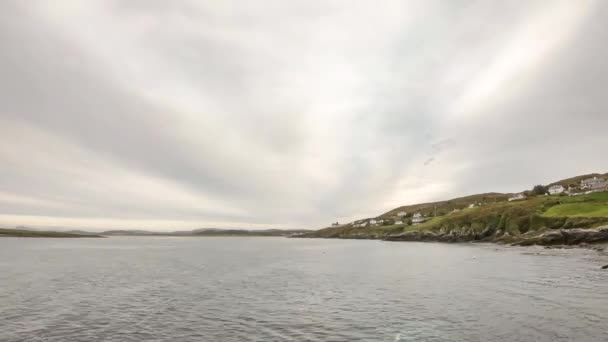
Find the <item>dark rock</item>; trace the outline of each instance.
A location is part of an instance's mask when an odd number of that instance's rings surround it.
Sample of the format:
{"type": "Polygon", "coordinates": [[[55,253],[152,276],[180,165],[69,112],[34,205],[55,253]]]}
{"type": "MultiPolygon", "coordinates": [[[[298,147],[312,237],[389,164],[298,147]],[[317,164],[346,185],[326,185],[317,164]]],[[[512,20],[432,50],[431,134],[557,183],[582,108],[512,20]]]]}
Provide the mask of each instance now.
{"type": "Polygon", "coordinates": [[[604,227],[597,229],[567,229],[551,230],[539,233],[535,235],[529,236],[528,235],[520,237],[520,240],[513,243],[515,245],[522,246],[541,245],[545,246],[558,245],[570,245],[591,244],[601,242],[608,241],[608,227],[604,227]]]}
{"type": "Polygon", "coordinates": [[[602,265],[602,269],[608,269],[608,265],[604,265],[603,267],[602,265]]]}

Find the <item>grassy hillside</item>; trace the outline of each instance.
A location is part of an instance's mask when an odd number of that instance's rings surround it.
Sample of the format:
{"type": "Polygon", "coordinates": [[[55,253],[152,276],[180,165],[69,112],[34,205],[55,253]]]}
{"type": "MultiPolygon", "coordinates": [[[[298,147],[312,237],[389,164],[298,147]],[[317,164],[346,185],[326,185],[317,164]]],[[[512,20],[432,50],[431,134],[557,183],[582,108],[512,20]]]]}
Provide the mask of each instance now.
{"type": "MultiPolygon", "coordinates": [[[[304,234],[304,237],[381,239],[405,236],[414,240],[418,235],[430,238],[441,237],[441,241],[463,241],[516,236],[535,233],[553,229],[594,228],[608,224],[608,192],[600,192],[584,195],[568,196],[564,194],[555,196],[545,196],[536,191],[526,191],[529,197],[525,200],[509,202],[508,199],[514,194],[506,193],[486,193],[456,198],[450,200],[402,206],[375,217],[375,223],[370,218],[339,226],[326,228],[310,233],[304,234]],[[421,213],[427,221],[417,225],[412,224],[413,213],[421,213]]],[[[608,174],[595,173],[569,178],[546,185],[560,184],[567,188],[571,187],[581,192],[586,190],[577,188],[582,180],[593,177],[608,178],[608,174]]]]}
{"type": "Polygon", "coordinates": [[[394,209],[379,216],[379,218],[389,218],[394,216],[398,213],[404,211],[408,213],[419,212],[427,215],[436,213],[440,215],[449,213],[455,209],[466,209],[470,204],[479,203],[487,203],[506,202],[511,195],[512,194],[496,193],[484,193],[465,197],[455,198],[450,200],[403,206],[394,209]]]}
{"type": "Polygon", "coordinates": [[[560,199],[561,204],[553,206],[544,212],[543,215],[549,217],[562,217],[566,216],[571,217],[608,217],[608,192],[603,192],[599,193],[596,193],[583,196],[569,197],[564,197],[560,199]]]}
{"type": "MultiPolygon", "coordinates": [[[[348,226],[326,228],[306,235],[310,237],[380,239],[414,231],[421,232],[425,231],[440,234],[452,233],[470,236],[483,236],[491,234],[506,234],[511,236],[548,229],[592,228],[603,225],[608,225],[608,192],[573,197],[559,196],[540,196],[521,201],[510,202],[506,201],[490,202],[474,208],[468,208],[458,211],[436,216],[421,224],[415,225],[402,224],[393,225],[358,227],[348,226]]],[[[388,213],[398,212],[394,210],[388,213]]]]}
{"type": "Polygon", "coordinates": [[[567,188],[570,184],[574,186],[578,184],[583,180],[589,178],[595,177],[608,178],[608,173],[600,174],[602,173],[591,173],[593,174],[588,174],[569,178],[565,179],[555,182],[548,184],[550,185],[554,185],[558,184],[563,186],[567,188]]]}
{"type": "Polygon", "coordinates": [[[64,232],[48,231],[21,230],[19,229],[4,229],[0,228],[0,237],[39,237],[62,238],[75,238],[98,237],[102,237],[104,236],[89,234],[86,235],[82,234],[77,234],[64,232]]]}

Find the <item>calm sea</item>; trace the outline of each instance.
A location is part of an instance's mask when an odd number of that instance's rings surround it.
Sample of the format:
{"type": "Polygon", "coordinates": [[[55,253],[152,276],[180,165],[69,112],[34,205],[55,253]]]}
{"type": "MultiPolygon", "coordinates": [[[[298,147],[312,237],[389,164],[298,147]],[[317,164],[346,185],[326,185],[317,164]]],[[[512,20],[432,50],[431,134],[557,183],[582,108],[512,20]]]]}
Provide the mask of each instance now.
{"type": "Polygon", "coordinates": [[[0,341],[272,341],[606,341],[608,337],[608,271],[599,268],[608,262],[608,257],[586,250],[547,250],[540,248],[508,248],[491,245],[410,243],[367,241],[269,238],[186,238],[115,237],[104,239],[34,239],[0,238],[0,341]]]}

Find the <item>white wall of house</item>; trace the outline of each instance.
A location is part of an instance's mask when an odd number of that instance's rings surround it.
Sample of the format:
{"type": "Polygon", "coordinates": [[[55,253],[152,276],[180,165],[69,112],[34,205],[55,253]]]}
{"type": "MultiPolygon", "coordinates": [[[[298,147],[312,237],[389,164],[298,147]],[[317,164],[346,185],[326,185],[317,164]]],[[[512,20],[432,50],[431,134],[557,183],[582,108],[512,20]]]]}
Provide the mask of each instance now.
{"type": "Polygon", "coordinates": [[[513,201],[522,200],[526,199],[526,196],[525,195],[520,193],[521,194],[518,194],[508,199],[508,201],[513,201]]]}
{"type": "Polygon", "coordinates": [[[412,219],[412,223],[414,224],[418,224],[423,222],[427,219],[420,213],[417,213],[413,215],[412,219]]]}

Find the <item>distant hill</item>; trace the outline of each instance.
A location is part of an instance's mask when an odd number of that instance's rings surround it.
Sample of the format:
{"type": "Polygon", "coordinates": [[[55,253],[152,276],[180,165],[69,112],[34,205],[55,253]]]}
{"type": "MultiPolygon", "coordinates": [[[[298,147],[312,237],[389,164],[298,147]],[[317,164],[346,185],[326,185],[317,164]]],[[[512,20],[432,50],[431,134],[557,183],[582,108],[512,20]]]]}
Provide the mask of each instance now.
{"type": "Polygon", "coordinates": [[[103,236],[91,233],[83,234],[78,234],[67,232],[48,231],[34,230],[12,229],[4,229],[0,228],[0,237],[35,237],[58,238],[92,238],[94,237],[98,238],[102,238],[103,236]]]}
{"type": "Polygon", "coordinates": [[[296,230],[298,229],[290,230],[273,229],[263,230],[254,230],[232,229],[203,229],[195,232],[194,235],[201,236],[288,236],[310,232],[310,230],[296,230]]]}
{"type": "Polygon", "coordinates": [[[167,235],[171,233],[156,232],[141,230],[107,230],[109,231],[104,231],[99,234],[104,235],[124,235],[133,236],[152,235],[167,235]]]}
{"type": "Polygon", "coordinates": [[[309,232],[311,230],[285,229],[274,229],[258,230],[236,229],[203,228],[190,231],[155,232],[143,230],[111,230],[100,233],[101,235],[114,236],[289,236],[309,232]]]}

